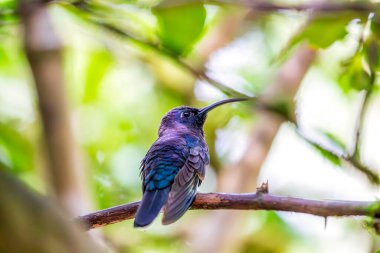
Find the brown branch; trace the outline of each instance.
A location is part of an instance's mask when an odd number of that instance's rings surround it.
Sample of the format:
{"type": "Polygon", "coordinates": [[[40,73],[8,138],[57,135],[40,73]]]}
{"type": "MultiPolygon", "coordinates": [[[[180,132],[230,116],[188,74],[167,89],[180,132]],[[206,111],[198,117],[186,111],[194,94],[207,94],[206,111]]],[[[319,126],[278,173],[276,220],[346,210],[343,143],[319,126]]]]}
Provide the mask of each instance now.
{"type": "MultiPolygon", "coordinates": [[[[378,202],[365,201],[313,200],[290,197],[285,197],[272,195],[259,192],[255,194],[237,194],[215,193],[198,193],[191,209],[205,209],[210,210],[223,209],[246,210],[269,210],[293,212],[310,214],[324,217],[331,216],[375,216],[380,215],[380,207],[378,202]]],[[[77,218],[77,220],[85,225],[87,229],[92,229],[134,218],[135,213],[138,207],[140,202],[133,202],[88,214],[77,218]]]]}
{"type": "MultiPolygon", "coordinates": [[[[316,56],[316,51],[310,48],[306,45],[301,45],[287,60],[278,70],[271,82],[260,96],[260,101],[268,106],[259,107],[256,120],[248,137],[248,144],[240,159],[237,163],[229,165],[222,169],[218,181],[218,191],[225,192],[251,192],[255,190],[258,175],[272,146],[273,141],[281,126],[285,122],[289,120],[294,121],[294,96],[298,89],[305,74],[313,62],[316,56]],[[282,116],[273,115],[273,112],[276,112],[282,116]]],[[[192,241],[194,246],[193,252],[200,253],[208,253],[231,252],[235,251],[236,247],[242,242],[238,235],[243,225],[248,214],[243,212],[237,213],[234,211],[226,212],[214,212],[199,218],[194,223],[191,230],[188,231],[187,240],[192,241]],[[211,233],[212,237],[204,236],[211,233]],[[221,229],[227,227],[230,229],[221,229]]]]}

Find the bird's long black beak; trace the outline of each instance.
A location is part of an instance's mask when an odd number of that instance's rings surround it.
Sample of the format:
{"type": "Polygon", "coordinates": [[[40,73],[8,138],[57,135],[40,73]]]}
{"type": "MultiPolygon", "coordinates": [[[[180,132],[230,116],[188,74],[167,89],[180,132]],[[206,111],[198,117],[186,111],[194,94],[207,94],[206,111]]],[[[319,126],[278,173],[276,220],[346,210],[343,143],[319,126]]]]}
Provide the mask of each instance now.
{"type": "Polygon", "coordinates": [[[208,112],[221,105],[234,102],[243,101],[249,100],[251,98],[233,98],[229,99],[226,99],[215,103],[205,107],[199,110],[198,115],[200,117],[204,117],[206,116],[208,112]]]}

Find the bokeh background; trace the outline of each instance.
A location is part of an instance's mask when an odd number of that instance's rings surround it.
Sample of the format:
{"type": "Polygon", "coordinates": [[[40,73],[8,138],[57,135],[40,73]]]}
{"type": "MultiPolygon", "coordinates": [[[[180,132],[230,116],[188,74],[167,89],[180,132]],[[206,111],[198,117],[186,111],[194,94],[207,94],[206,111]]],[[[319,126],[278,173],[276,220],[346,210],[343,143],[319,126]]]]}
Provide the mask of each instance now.
{"type": "MultiPolygon", "coordinates": [[[[24,1],[0,0],[0,161],[8,172],[40,194],[54,196],[61,206],[73,217],[93,211],[139,200],[141,196],[139,165],[147,150],[156,138],[160,120],[170,108],[182,105],[201,107],[224,98],[243,94],[258,97],[273,107],[261,109],[246,103],[223,106],[209,114],[205,129],[211,156],[211,164],[199,192],[254,192],[257,186],[268,180],[270,194],[316,199],[359,200],[377,200],[379,193],[377,174],[380,168],[380,122],[377,74],[380,65],[378,4],[373,1],[235,1],[77,0],[59,0],[46,3],[28,1],[44,12],[42,29],[46,35],[27,27],[33,22],[34,9],[22,8],[24,1]],[[52,84],[59,92],[41,85],[41,72],[54,77],[52,84]],[[33,37],[44,36],[53,41],[49,50],[43,43],[33,47],[33,37]],[[50,55],[54,59],[41,70],[32,67],[50,55]],[[52,173],[58,165],[61,173],[52,173]]],[[[380,245],[368,218],[322,218],[309,215],[268,211],[198,211],[190,211],[174,225],[162,226],[159,219],[146,231],[134,230],[131,220],[107,226],[92,233],[109,252],[174,252],[341,253],[359,253],[376,252],[380,245]]]]}

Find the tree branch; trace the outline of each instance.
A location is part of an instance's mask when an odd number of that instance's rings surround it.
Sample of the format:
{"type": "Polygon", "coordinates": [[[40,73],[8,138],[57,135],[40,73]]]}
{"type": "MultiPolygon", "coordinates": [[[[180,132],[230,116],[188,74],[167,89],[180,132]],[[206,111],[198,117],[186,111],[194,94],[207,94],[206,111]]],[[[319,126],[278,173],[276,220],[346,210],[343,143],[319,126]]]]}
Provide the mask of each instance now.
{"type": "Polygon", "coordinates": [[[360,146],[362,142],[362,130],[364,126],[364,120],[368,107],[372,91],[373,82],[369,85],[372,87],[367,90],[363,91],[364,92],[360,108],[359,114],[357,120],[353,144],[353,149],[352,158],[356,158],[360,159],[360,146]]]}
{"type": "MultiPolygon", "coordinates": [[[[380,203],[375,201],[359,201],[323,200],[313,200],[298,198],[277,196],[259,192],[258,193],[246,194],[206,193],[198,193],[191,209],[205,209],[210,210],[223,209],[246,210],[269,210],[293,212],[310,214],[324,217],[331,216],[376,216],[380,215],[380,203]]],[[[76,220],[84,224],[87,229],[92,229],[134,218],[136,212],[140,202],[134,202],[87,214],[88,215],[79,216],[76,220]]]]}
{"type": "Polygon", "coordinates": [[[225,94],[229,96],[236,97],[246,97],[247,95],[237,91],[231,88],[226,85],[221,83],[210,77],[203,71],[199,71],[194,68],[168,49],[160,47],[158,45],[148,42],[142,40],[137,38],[118,28],[102,22],[93,22],[93,23],[106,30],[113,33],[128,39],[140,45],[147,47],[157,53],[168,58],[197,78],[201,80],[205,81],[216,88],[221,91],[225,94]]]}
{"type": "Polygon", "coordinates": [[[310,139],[301,132],[296,125],[296,132],[298,136],[306,142],[313,146],[318,147],[318,149],[322,150],[327,153],[331,156],[337,159],[342,162],[346,162],[365,175],[372,184],[379,185],[380,183],[380,179],[379,175],[370,168],[362,163],[355,155],[355,157],[348,154],[347,153],[347,152],[343,150],[335,151],[329,149],[314,141],[310,139]]]}
{"type": "MultiPolygon", "coordinates": [[[[207,82],[227,95],[235,97],[246,97],[246,95],[239,92],[213,79],[203,72],[195,69],[169,50],[161,47],[157,44],[142,40],[116,27],[106,23],[94,20],[91,20],[92,23],[108,31],[131,41],[137,44],[148,48],[158,53],[163,56],[167,57],[183,68],[185,69],[195,77],[199,79],[207,82]]],[[[361,163],[357,158],[346,155],[341,156],[332,151],[325,148],[320,145],[315,143],[302,134],[299,134],[304,140],[313,145],[318,146],[332,156],[335,156],[353,166],[366,175],[369,180],[370,181],[375,184],[379,184],[380,180],[379,176],[369,168],[361,163]]],[[[281,116],[290,121],[296,124],[293,118],[285,114],[276,107],[265,102],[263,102],[261,98],[255,98],[255,108],[266,110],[281,116]]],[[[79,9],[88,13],[92,13],[90,9],[83,3],[79,7],[76,5],[79,9]]]]}
{"type": "MultiPolygon", "coordinates": [[[[107,23],[97,19],[93,19],[89,17],[90,22],[107,31],[130,41],[138,45],[151,50],[171,60],[180,67],[184,69],[195,77],[208,83],[216,88],[221,91],[228,96],[235,97],[247,97],[247,94],[244,94],[208,76],[205,72],[196,69],[190,65],[178,55],[169,49],[162,46],[157,43],[145,40],[129,32],[107,23]]],[[[75,8],[92,15],[99,18],[92,10],[85,1],[79,1],[73,5],[75,8]]]]}

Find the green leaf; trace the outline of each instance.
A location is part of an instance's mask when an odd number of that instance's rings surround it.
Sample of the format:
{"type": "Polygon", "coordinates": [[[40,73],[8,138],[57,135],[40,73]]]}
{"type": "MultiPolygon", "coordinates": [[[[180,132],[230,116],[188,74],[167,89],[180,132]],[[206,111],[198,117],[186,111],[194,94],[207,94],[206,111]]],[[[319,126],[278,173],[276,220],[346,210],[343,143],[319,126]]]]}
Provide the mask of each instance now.
{"type": "Polygon", "coordinates": [[[364,55],[368,63],[369,67],[373,74],[377,70],[378,70],[380,66],[380,41],[379,43],[380,35],[380,22],[379,18],[376,14],[375,17],[371,20],[370,27],[370,34],[367,38],[365,42],[363,47],[364,53],[364,55]]]}
{"type": "Polygon", "coordinates": [[[366,71],[364,70],[363,61],[361,54],[357,52],[348,62],[344,63],[343,70],[339,79],[339,84],[343,91],[347,92],[352,90],[356,90],[361,91],[359,90],[367,89],[371,81],[370,77],[366,71]]]}
{"type": "Polygon", "coordinates": [[[372,216],[378,215],[380,212],[380,202],[375,202],[371,204],[370,204],[367,209],[368,214],[370,214],[372,216]]]}
{"type": "Polygon", "coordinates": [[[332,15],[333,14],[318,15],[310,19],[308,23],[303,27],[303,29],[291,39],[290,46],[298,43],[301,41],[305,40],[309,42],[311,46],[318,48],[326,48],[336,41],[344,38],[347,33],[346,27],[350,21],[358,17],[350,13],[344,13],[340,16],[336,14],[332,15]]]}
{"type": "Polygon", "coordinates": [[[341,160],[339,156],[329,151],[320,145],[315,143],[311,143],[311,144],[320,154],[334,165],[339,166],[343,165],[342,164],[341,160]]]}
{"type": "Polygon", "coordinates": [[[179,55],[184,54],[190,50],[193,45],[199,38],[203,31],[206,15],[206,10],[203,4],[198,2],[192,2],[184,4],[166,3],[168,1],[165,1],[152,10],[158,21],[159,34],[158,34],[163,47],[179,55]]]}
{"type": "Polygon", "coordinates": [[[375,35],[371,34],[365,42],[364,47],[364,55],[367,62],[372,72],[375,72],[378,67],[379,67],[380,63],[379,46],[379,41],[377,37],[375,35]]]}
{"type": "Polygon", "coordinates": [[[335,135],[333,133],[321,130],[322,131],[318,131],[322,134],[334,145],[339,148],[343,151],[346,151],[347,149],[345,143],[335,135]]]}

